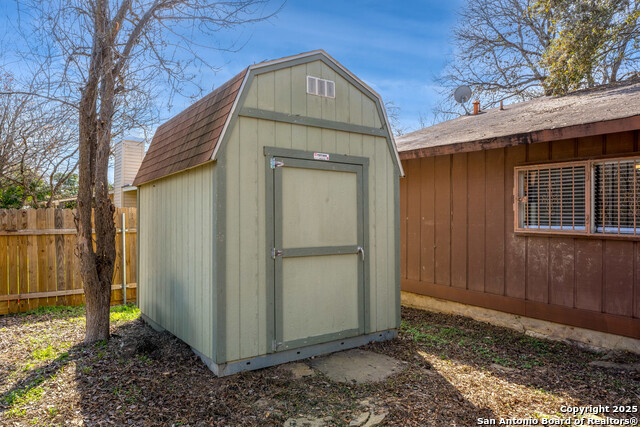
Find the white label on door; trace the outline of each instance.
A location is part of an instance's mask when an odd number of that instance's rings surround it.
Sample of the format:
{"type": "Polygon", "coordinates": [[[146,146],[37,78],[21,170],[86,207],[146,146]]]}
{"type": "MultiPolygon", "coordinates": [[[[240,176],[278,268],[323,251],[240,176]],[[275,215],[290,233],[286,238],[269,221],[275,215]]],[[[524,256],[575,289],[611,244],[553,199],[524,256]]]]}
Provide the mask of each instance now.
{"type": "Polygon", "coordinates": [[[330,155],[325,153],[314,153],[314,158],[315,160],[319,160],[328,161],[330,157],[330,155]]]}

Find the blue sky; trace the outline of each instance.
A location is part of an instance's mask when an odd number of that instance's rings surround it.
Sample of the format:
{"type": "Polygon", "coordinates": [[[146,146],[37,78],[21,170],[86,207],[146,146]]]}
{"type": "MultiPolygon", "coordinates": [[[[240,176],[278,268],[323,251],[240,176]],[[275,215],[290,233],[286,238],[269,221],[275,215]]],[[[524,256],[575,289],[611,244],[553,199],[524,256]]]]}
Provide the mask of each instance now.
{"type": "MultiPolygon", "coordinates": [[[[201,76],[201,83],[206,91],[218,86],[250,64],[322,48],[381,94],[385,102],[392,102],[399,107],[401,124],[410,130],[417,130],[420,113],[429,118],[438,96],[435,90],[434,79],[441,71],[453,48],[450,42],[451,29],[456,20],[456,10],[463,5],[462,0],[435,1],[431,0],[388,1],[374,0],[323,0],[319,1],[289,0],[279,14],[267,21],[219,32],[217,40],[196,40],[201,43],[226,47],[233,45],[243,46],[239,52],[204,51],[200,53],[212,64],[219,68],[218,72],[201,76]]],[[[15,3],[11,0],[0,0],[0,28],[10,29],[10,20],[15,19],[15,3]]],[[[174,115],[192,102],[189,98],[176,98],[167,116],[174,115]]]]}
{"type": "MultiPolygon", "coordinates": [[[[462,6],[462,0],[435,1],[431,0],[391,1],[369,0],[339,1],[335,0],[313,1],[289,0],[279,14],[267,22],[257,23],[222,35],[221,44],[237,42],[245,45],[238,53],[212,54],[213,62],[224,68],[211,78],[211,83],[204,81],[207,85],[218,86],[249,64],[322,48],[363,80],[381,95],[386,102],[391,101],[401,108],[400,115],[402,125],[412,130],[417,129],[420,112],[428,117],[437,98],[433,78],[439,74],[454,48],[449,41],[451,30],[456,20],[456,10],[462,6]]],[[[189,103],[176,100],[175,105],[179,108],[189,103]]]]}

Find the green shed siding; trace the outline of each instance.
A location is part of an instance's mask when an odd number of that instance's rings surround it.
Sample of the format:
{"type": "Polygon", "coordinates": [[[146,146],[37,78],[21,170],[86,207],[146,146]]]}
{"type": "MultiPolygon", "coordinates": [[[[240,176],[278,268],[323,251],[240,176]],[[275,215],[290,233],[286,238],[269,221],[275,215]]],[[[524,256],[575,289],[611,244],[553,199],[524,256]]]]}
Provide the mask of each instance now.
{"type": "MultiPolygon", "coordinates": [[[[386,138],[348,132],[240,116],[233,124],[219,161],[226,165],[226,288],[219,308],[225,310],[225,359],[217,362],[237,360],[271,352],[271,344],[267,335],[268,298],[266,272],[267,252],[265,206],[265,164],[263,147],[267,146],[369,157],[369,252],[370,260],[368,309],[370,317],[370,333],[398,327],[399,288],[395,254],[398,250],[395,234],[396,215],[395,200],[396,170],[386,138]]],[[[375,102],[320,60],[257,75],[251,80],[243,103],[236,108],[249,107],[370,127],[381,128],[384,119],[380,117],[375,102]],[[306,94],[306,74],[336,81],[336,99],[326,98],[306,94]]]]}
{"type": "MultiPolygon", "coordinates": [[[[287,357],[287,346],[308,346],[307,333],[319,344],[339,337],[385,339],[392,335],[372,333],[399,327],[400,298],[398,177],[401,172],[378,98],[323,52],[249,68],[228,117],[216,124],[221,139],[204,148],[212,150],[213,161],[139,186],[139,304],[144,315],[194,348],[225,376],[225,366],[242,365],[241,369],[253,369],[287,357]],[[332,203],[342,203],[332,211],[351,212],[350,218],[357,217],[357,238],[329,242],[313,237],[306,240],[284,239],[286,231],[270,229],[268,208],[283,191],[282,180],[288,167],[301,169],[293,174],[296,183],[308,181],[311,188],[322,173],[357,174],[356,189],[339,197],[331,189],[347,187],[334,183],[327,188],[332,203]],[[304,308],[312,300],[331,307],[333,299],[344,298],[343,286],[325,286],[327,280],[335,284],[340,276],[346,285],[357,283],[357,294],[344,304],[343,311],[355,307],[356,313],[344,312],[344,322],[332,323],[332,316],[321,318],[321,309],[310,319],[304,308]],[[269,153],[286,161],[316,152],[353,156],[349,159],[334,157],[323,166],[328,170],[340,164],[346,168],[320,173],[319,162],[291,163],[276,171],[269,170],[264,147],[273,147],[269,153]],[[319,247],[323,252],[308,256],[312,252],[285,253],[288,270],[270,258],[271,240],[276,234],[293,246],[284,250],[308,251],[319,247]],[[335,81],[335,99],[306,94],[306,75],[335,81]],[[304,320],[283,326],[283,318],[276,315],[274,306],[285,304],[287,309],[279,311],[304,320]],[[277,348],[278,353],[265,358],[254,358],[274,352],[274,337],[287,342],[277,348]],[[351,248],[328,259],[328,247],[351,248]],[[292,287],[316,282],[310,293],[292,287]],[[322,281],[320,272],[329,270],[336,277],[322,281]],[[367,250],[364,264],[355,248],[367,250]],[[312,323],[303,331],[299,326],[306,321],[312,323]],[[309,239],[311,246],[301,250],[309,239]],[[351,199],[357,204],[352,210],[351,199]],[[285,152],[276,149],[298,150],[285,152]]],[[[185,144],[176,138],[174,151],[185,144]]],[[[205,128],[197,122],[189,132],[205,128]]],[[[295,202],[289,199],[287,206],[296,211],[295,202]]],[[[279,219],[285,216],[282,210],[274,209],[279,219]]]]}
{"type": "Polygon", "coordinates": [[[209,163],[198,167],[142,185],[139,189],[139,242],[140,262],[139,268],[140,296],[139,302],[141,311],[154,322],[169,331],[206,356],[213,357],[214,352],[213,281],[213,202],[214,164],[209,163]]]}
{"type": "Polygon", "coordinates": [[[285,68],[279,70],[256,75],[249,87],[244,89],[247,93],[242,107],[256,108],[268,111],[274,111],[308,117],[342,122],[351,124],[378,128],[382,128],[382,119],[378,113],[374,99],[361,91],[320,60],[285,68]],[[335,98],[307,95],[306,90],[306,79],[307,75],[335,81],[335,98]]]}

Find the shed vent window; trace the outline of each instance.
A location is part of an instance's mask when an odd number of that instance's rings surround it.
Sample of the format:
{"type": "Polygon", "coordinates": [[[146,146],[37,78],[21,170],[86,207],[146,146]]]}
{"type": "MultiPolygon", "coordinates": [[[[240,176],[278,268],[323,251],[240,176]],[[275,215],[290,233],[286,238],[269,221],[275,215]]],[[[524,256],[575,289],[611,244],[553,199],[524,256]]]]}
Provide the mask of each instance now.
{"type": "Polygon", "coordinates": [[[559,230],[584,231],[586,227],[586,200],[585,195],[586,181],[584,165],[573,166],[539,167],[518,171],[519,189],[518,199],[520,228],[538,230],[559,230]]]}
{"type": "Polygon", "coordinates": [[[307,93],[309,94],[332,98],[335,98],[335,82],[330,80],[321,79],[316,77],[311,76],[307,76],[307,93]]]}
{"type": "Polygon", "coordinates": [[[514,193],[515,199],[516,231],[575,233],[597,235],[640,236],[640,190],[637,185],[640,180],[640,158],[618,158],[620,159],[594,160],[522,167],[515,168],[516,186],[514,193]]]}
{"type": "Polygon", "coordinates": [[[599,162],[594,164],[594,212],[595,232],[610,234],[637,234],[637,229],[640,224],[640,218],[638,214],[638,197],[637,184],[640,172],[640,164],[638,159],[620,160],[599,162]]]}

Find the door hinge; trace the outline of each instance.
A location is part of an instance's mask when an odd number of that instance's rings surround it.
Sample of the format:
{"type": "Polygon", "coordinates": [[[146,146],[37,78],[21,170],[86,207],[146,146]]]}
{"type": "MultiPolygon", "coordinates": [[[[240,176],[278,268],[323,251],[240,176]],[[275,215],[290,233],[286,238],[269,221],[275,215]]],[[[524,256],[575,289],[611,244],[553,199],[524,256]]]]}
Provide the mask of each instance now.
{"type": "Polygon", "coordinates": [[[275,169],[275,168],[284,166],[284,162],[280,161],[278,161],[274,158],[271,158],[270,163],[271,169],[275,169]]]}
{"type": "Polygon", "coordinates": [[[275,257],[282,256],[283,254],[283,250],[279,250],[275,248],[272,248],[271,255],[274,260],[277,258],[275,257]]]}

